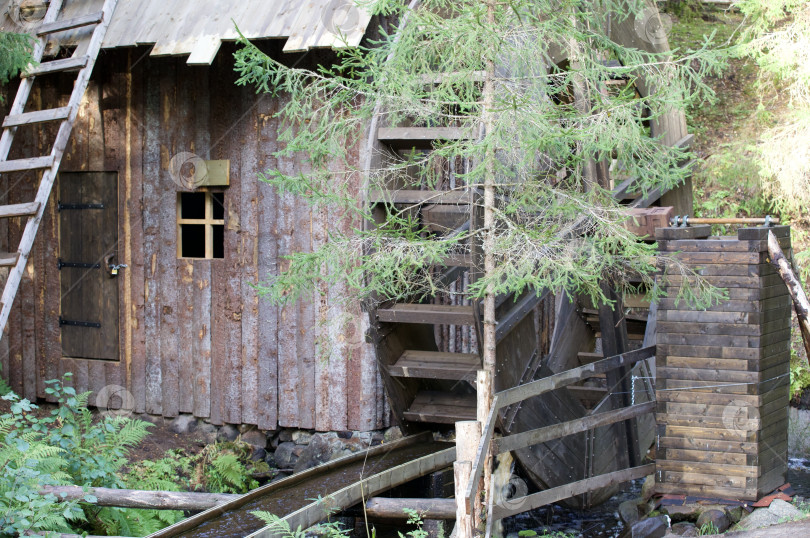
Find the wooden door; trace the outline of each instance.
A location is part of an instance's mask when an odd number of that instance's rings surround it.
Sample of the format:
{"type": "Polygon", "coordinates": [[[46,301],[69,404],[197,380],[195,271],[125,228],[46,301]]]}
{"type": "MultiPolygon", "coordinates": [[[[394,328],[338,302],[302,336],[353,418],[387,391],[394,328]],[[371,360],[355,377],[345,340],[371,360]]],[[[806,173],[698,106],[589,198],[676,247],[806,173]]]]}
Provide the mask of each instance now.
{"type": "MultiPolygon", "coordinates": [[[[111,265],[121,263],[117,256],[118,242],[118,213],[117,174],[105,172],[60,173],[58,189],[60,257],[58,261],[61,281],[61,307],[60,324],[63,356],[73,358],[119,360],[118,348],[119,336],[118,317],[119,313],[118,276],[112,274],[111,265]]],[[[119,275],[127,269],[119,269],[119,275]]]]}

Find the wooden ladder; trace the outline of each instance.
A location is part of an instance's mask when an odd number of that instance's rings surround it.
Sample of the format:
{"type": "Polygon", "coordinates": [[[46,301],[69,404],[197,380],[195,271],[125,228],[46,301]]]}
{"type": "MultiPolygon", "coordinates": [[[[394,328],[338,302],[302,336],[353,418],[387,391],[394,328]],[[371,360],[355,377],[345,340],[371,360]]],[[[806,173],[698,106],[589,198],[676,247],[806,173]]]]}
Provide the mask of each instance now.
{"type": "Polygon", "coordinates": [[[0,266],[12,267],[7,278],[0,301],[0,339],[4,330],[46,206],[83,97],[113,13],[118,0],[106,0],[101,11],[65,20],[57,20],[63,0],[52,0],[42,23],[36,32],[36,39],[32,57],[38,65],[29,67],[23,74],[13,105],[3,123],[0,141],[0,173],[7,173],[43,170],[34,201],[16,204],[0,205],[0,218],[28,217],[17,252],[0,253],[0,266]],[[25,112],[25,108],[36,77],[61,72],[78,72],[68,105],[64,107],[25,112]],[[59,121],[60,125],[50,155],[8,160],[18,126],[22,126],[59,121]],[[95,26],[86,51],[83,55],[39,63],[42,59],[48,35],[88,26],[95,26]]]}

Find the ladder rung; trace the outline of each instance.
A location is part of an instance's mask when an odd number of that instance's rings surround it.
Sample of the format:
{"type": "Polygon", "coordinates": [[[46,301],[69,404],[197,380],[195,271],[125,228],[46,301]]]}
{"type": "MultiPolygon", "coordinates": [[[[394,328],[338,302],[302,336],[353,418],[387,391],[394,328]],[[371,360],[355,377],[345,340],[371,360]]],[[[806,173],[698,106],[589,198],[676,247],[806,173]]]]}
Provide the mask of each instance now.
{"type": "Polygon", "coordinates": [[[29,158],[0,162],[0,173],[5,173],[49,168],[52,166],[54,159],[52,155],[39,157],[29,158]]]}
{"type": "Polygon", "coordinates": [[[70,107],[62,107],[60,108],[48,109],[37,111],[29,112],[17,115],[6,117],[3,123],[4,128],[23,125],[62,120],[68,118],[70,113],[70,107]]]}
{"type": "Polygon", "coordinates": [[[25,72],[20,76],[24,77],[31,77],[50,73],[76,70],[84,68],[88,61],[87,55],[76,58],[67,58],[43,63],[25,72]]]}
{"type": "Polygon", "coordinates": [[[0,266],[11,266],[15,265],[17,261],[18,253],[14,253],[0,252],[0,266]]]}
{"type": "Polygon", "coordinates": [[[0,218],[16,217],[23,216],[30,216],[35,215],[39,208],[39,203],[35,202],[31,202],[25,203],[4,205],[0,205],[0,218]]]}
{"type": "Polygon", "coordinates": [[[37,36],[41,36],[80,27],[96,24],[102,21],[103,17],[103,11],[99,11],[94,13],[73,18],[42,25],[37,31],[37,36]]]}

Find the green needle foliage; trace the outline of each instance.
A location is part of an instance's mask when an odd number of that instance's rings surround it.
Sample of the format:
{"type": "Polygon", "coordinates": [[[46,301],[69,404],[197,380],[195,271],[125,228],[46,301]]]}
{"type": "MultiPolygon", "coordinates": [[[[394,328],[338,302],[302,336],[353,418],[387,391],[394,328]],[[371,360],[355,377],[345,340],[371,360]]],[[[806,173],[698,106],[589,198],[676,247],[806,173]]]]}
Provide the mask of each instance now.
{"type": "Polygon", "coordinates": [[[761,68],[761,83],[781,85],[792,113],[790,118],[765,132],[758,148],[760,169],[765,192],[772,197],[778,208],[799,217],[806,215],[806,209],[810,201],[810,3],[805,0],[743,0],[737,4],[750,22],[742,36],[742,41],[736,52],[740,55],[753,58],[761,68]]]}
{"type": "MultiPolygon", "coordinates": [[[[0,32],[0,87],[5,85],[32,61],[31,51],[33,44],[33,38],[26,34],[20,34],[5,32],[0,32]]],[[[4,102],[2,94],[0,96],[0,105],[4,102]]]]}
{"type": "Polygon", "coordinates": [[[490,283],[495,293],[551,289],[590,296],[596,303],[606,300],[599,285],[608,279],[627,289],[626,274],[650,275],[655,269],[654,246],[642,243],[620,225],[628,216],[611,196],[608,185],[598,185],[585,173],[589,163],[617,161],[642,193],[677,186],[689,172],[676,166],[686,155],[649,136],[649,122],[673,110],[714,97],[702,78],[722,67],[722,55],[705,43],[698,51],[657,53],[621,46],[610,39],[609,28],[641,13],[648,5],[638,0],[505,0],[496,3],[495,24],[487,23],[487,2],[465,0],[426,0],[414,11],[398,0],[361,2],[370,12],[400,21],[397,28],[364,46],[339,50],[337,63],[314,70],[284,66],[244,38],[235,56],[238,83],[281,98],[279,137],[283,145],[277,157],[305,156],[305,171],[269,170],[260,178],[283,192],[304,196],[316,208],[327,206],[342,208],[352,229],[344,233],[335,228],[322,246],[288,256],[283,269],[259,290],[280,304],[338,283],[347,283],[351,298],[419,299],[435,294],[439,285],[433,268],[447,255],[466,252],[471,234],[486,234],[482,229],[439,236],[420,225],[413,207],[374,213],[363,200],[364,189],[451,189],[480,191],[490,170],[494,170],[497,193],[492,248],[497,270],[476,281],[467,292],[481,298],[490,283]],[[375,163],[367,174],[363,157],[367,148],[361,136],[375,117],[382,126],[456,127],[469,137],[443,142],[433,151],[417,151],[395,157],[370,150],[366,157],[375,163]],[[496,66],[492,106],[485,112],[481,79],[489,58],[496,66]],[[636,80],[652,90],[643,98],[635,91],[636,80]],[[560,49],[570,50],[567,62],[554,63],[560,49]],[[445,183],[449,167],[454,169],[456,186],[445,183]],[[486,112],[493,116],[489,131],[481,128],[486,112]],[[363,226],[376,218],[377,226],[363,226]]]}

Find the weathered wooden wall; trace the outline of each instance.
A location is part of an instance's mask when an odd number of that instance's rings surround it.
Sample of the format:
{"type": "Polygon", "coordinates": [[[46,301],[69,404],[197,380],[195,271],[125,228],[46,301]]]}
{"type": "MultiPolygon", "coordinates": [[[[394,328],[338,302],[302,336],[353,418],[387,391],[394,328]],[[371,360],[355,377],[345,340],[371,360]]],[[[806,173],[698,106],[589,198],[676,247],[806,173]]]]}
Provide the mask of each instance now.
{"type": "MultiPolygon", "coordinates": [[[[310,300],[280,308],[259,297],[251,286],[277,270],[283,255],[324,242],[329,226],[350,229],[352,222],[328,208],[311,209],[302,199],[279,193],[256,179],[260,171],[276,168],[290,173],[304,169],[298,158],[277,158],[277,120],[272,117],[283,102],[234,85],[232,47],[223,47],[212,67],[188,67],[183,58],[149,58],[147,48],[103,51],[61,168],[65,171],[117,171],[119,175],[119,260],[129,265],[119,278],[121,362],[62,360],[59,318],[58,223],[55,197],[51,198],[6,334],[0,342],[0,368],[14,389],[28,397],[45,397],[43,381],[72,370],[78,389],[97,391],[109,384],[125,385],[134,398],[135,411],[170,416],[188,412],[216,423],[257,424],[260,428],[295,427],[323,430],[372,429],[388,425],[388,411],[373,351],[365,342],[367,316],[338,306],[339,289],[330,289],[310,300]],[[225,259],[217,260],[177,259],[176,203],[178,188],[168,170],[172,156],[189,151],[205,159],[229,159],[231,184],[226,191],[225,259]]],[[[32,200],[35,184],[32,177],[0,176],[0,204],[32,200]]],[[[70,87],[65,78],[54,81],[34,92],[34,106],[65,104],[70,87]]],[[[21,232],[19,218],[0,222],[0,248],[14,250],[21,232]]],[[[47,131],[21,133],[25,152],[43,146],[47,131]]],[[[280,56],[280,43],[270,43],[267,47],[280,56]]]]}

